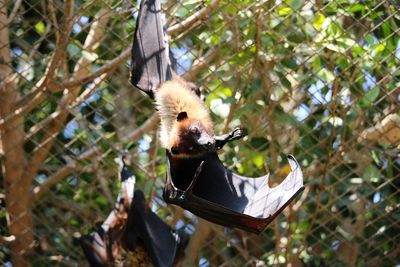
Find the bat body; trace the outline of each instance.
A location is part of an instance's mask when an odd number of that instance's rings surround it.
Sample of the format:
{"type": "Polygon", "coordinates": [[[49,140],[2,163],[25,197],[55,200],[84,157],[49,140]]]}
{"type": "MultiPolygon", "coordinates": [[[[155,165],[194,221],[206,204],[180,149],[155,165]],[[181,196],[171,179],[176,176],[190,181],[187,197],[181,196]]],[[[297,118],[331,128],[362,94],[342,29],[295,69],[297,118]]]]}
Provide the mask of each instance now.
{"type": "MultiPolygon", "coordinates": [[[[292,170],[284,181],[278,186],[270,188],[268,184],[268,175],[256,179],[236,174],[224,166],[218,157],[217,150],[221,149],[226,143],[241,138],[244,134],[243,129],[237,128],[229,133],[215,137],[208,109],[195,92],[190,84],[181,78],[174,77],[173,56],[170,52],[167,33],[162,26],[160,0],[142,0],[140,8],[132,50],[131,76],[130,81],[137,88],[156,100],[157,109],[161,119],[161,145],[168,150],[167,157],[167,177],[163,197],[167,203],[176,204],[209,221],[231,227],[236,227],[250,232],[259,233],[304,189],[302,172],[300,166],[292,155],[287,158],[292,170]]],[[[158,241],[157,245],[162,246],[158,241]]]]}
{"type": "Polygon", "coordinates": [[[156,107],[160,117],[161,122],[160,129],[160,138],[162,146],[168,150],[175,157],[183,158],[198,157],[207,152],[214,150],[216,142],[214,134],[213,127],[209,111],[206,105],[192,89],[180,80],[175,79],[161,84],[155,93],[156,107]]]}

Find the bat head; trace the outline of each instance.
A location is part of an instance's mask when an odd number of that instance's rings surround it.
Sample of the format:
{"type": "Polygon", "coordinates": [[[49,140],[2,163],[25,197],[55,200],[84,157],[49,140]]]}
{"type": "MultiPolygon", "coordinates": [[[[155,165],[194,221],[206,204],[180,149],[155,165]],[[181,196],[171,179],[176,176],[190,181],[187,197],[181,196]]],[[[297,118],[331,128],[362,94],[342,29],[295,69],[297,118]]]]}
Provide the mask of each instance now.
{"type": "Polygon", "coordinates": [[[176,121],[177,119],[176,130],[175,128],[176,133],[174,143],[171,147],[171,151],[172,155],[182,157],[192,157],[199,156],[207,152],[215,151],[215,140],[214,135],[212,130],[199,120],[189,118],[186,112],[180,112],[177,116],[176,121]]]}

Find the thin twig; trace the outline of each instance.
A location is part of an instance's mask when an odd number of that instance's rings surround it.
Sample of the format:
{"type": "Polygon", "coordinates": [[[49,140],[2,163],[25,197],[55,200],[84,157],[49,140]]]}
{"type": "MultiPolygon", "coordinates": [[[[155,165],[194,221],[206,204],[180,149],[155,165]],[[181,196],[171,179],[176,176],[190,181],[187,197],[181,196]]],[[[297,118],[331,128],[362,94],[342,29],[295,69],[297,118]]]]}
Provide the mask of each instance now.
{"type": "Polygon", "coordinates": [[[57,68],[60,64],[64,53],[65,53],[73,23],[73,14],[74,0],[67,0],[65,4],[63,20],[61,27],[61,35],[58,43],[56,43],[56,48],[53,55],[51,60],[48,65],[45,72],[44,76],[40,78],[38,82],[36,83],[35,88],[32,92],[40,91],[46,87],[54,77],[57,68]]]}
{"type": "Polygon", "coordinates": [[[0,244],[6,245],[10,245],[11,243],[15,241],[15,236],[13,235],[9,235],[11,236],[0,236],[0,244]]]}
{"type": "MultiPolygon", "coordinates": [[[[63,126],[68,115],[66,108],[70,104],[77,98],[81,87],[77,86],[65,92],[59,104],[58,109],[61,113],[51,121],[46,129],[43,129],[44,135],[26,168],[24,178],[28,181],[33,180],[38,170],[48,154],[58,134],[63,126]]],[[[83,45],[84,50],[91,52],[96,49],[99,45],[98,41],[104,33],[109,17],[109,9],[107,6],[103,8],[96,14],[95,19],[83,45]]],[[[85,75],[89,72],[87,65],[89,64],[88,59],[82,56],[78,61],[74,69],[74,74],[78,79],[85,75]]]]}
{"type": "Polygon", "coordinates": [[[168,33],[171,35],[182,32],[189,28],[198,21],[202,19],[208,15],[215,9],[218,4],[220,0],[212,0],[208,6],[201,9],[197,12],[187,18],[183,21],[174,25],[170,26],[168,29],[168,33]]]}
{"type": "Polygon", "coordinates": [[[193,64],[190,69],[183,76],[184,79],[191,81],[195,78],[198,73],[209,66],[210,66],[210,64],[216,57],[219,53],[219,45],[208,50],[203,56],[198,58],[193,64]]]}
{"type": "Polygon", "coordinates": [[[133,142],[139,139],[143,134],[147,133],[152,130],[153,130],[158,126],[159,122],[159,117],[157,113],[154,113],[152,116],[147,119],[145,123],[144,123],[138,128],[137,128],[133,131],[127,134],[122,140],[124,142],[132,141],[133,142]]]}
{"type": "MultiPolygon", "coordinates": [[[[123,62],[130,57],[131,51],[132,49],[128,48],[115,58],[111,60],[106,64],[99,68],[95,71],[81,77],[74,77],[63,83],[59,84],[53,83],[48,86],[49,90],[47,91],[57,92],[61,91],[65,89],[76,87],[89,82],[93,80],[98,77],[102,78],[103,77],[105,78],[112,74],[113,71],[123,62]],[[105,74],[107,76],[101,76],[105,74]]],[[[25,115],[46,99],[46,92],[37,93],[33,93],[29,92],[24,98],[17,102],[14,112],[4,118],[0,120],[0,129],[2,129],[6,123],[18,117],[25,115]]],[[[89,96],[86,91],[74,101],[74,106],[80,103],[89,96]]]]}
{"type": "Polygon", "coordinates": [[[8,21],[7,19],[8,24],[12,24],[11,23],[14,19],[19,9],[22,2],[22,0],[16,0],[16,1],[12,10],[9,16],[8,17],[8,21]]]}
{"type": "Polygon", "coordinates": [[[49,189],[61,181],[70,174],[74,171],[76,171],[79,166],[80,166],[79,161],[83,160],[88,159],[94,156],[100,150],[96,147],[95,147],[91,149],[90,149],[82,154],[77,159],[72,161],[62,168],[57,171],[56,173],[51,176],[47,178],[45,182],[38,186],[33,189],[33,193],[32,197],[33,201],[35,201],[42,197],[49,189]]]}
{"type": "Polygon", "coordinates": [[[120,55],[115,58],[111,60],[106,64],[96,70],[96,71],[88,73],[88,74],[81,77],[73,78],[63,83],[59,84],[53,84],[49,86],[49,90],[53,92],[58,92],[63,90],[66,88],[72,88],[86,83],[104,74],[114,70],[117,67],[123,62],[129,58],[131,54],[131,48],[126,48],[120,55]]]}

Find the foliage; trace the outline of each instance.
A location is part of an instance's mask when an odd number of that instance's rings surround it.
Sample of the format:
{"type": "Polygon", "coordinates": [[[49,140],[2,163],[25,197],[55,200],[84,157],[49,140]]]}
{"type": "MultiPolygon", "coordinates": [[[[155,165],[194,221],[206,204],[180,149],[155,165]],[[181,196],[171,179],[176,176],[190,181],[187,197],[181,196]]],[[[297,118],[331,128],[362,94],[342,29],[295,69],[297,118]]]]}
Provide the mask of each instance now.
{"type": "MultiPolygon", "coordinates": [[[[297,156],[304,172],[307,189],[260,237],[210,224],[172,206],[166,206],[161,199],[165,173],[165,153],[157,144],[156,127],[152,127],[137,139],[130,138],[132,132],[148,120],[153,113],[153,102],[129,85],[129,64],[127,57],[101,76],[68,88],[63,83],[89,74],[108,64],[130,47],[136,14],[134,5],[125,1],[99,1],[75,1],[73,6],[72,27],[64,52],[49,84],[43,87],[44,97],[23,115],[24,142],[20,143],[26,162],[31,162],[50,137],[52,145],[40,164],[26,193],[33,196],[33,223],[28,225],[36,243],[29,261],[35,266],[47,266],[56,261],[71,265],[86,261],[76,239],[82,234],[88,233],[108,215],[118,191],[117,170],[113,159],[124,150],[137,177],[136,188],[143,189],[159,215],[178,229],[191,233],[198,246],[189,246],[186,259],[202,266],[258,264],[304,266],[393,266],[399,263],[399,194],[400,182],[399,137],[393,141],[384,138],[387,132],[381,131],[378,138],[370,138],[366,131],[374,130],[388,115],[399,116],[400,56],[400,12],[396,1],[344,1],[300,0],[264,1],[220,0],[214,10],[191,28],[170,36],[179,63],[178,72],[199,84],[211,110],[217,134],[242,124],[249,134],[244,140],[229,144],[220,155],[224,162],[240,173],[250,176],[259,176],[271,171],[271,184],[277,184],[289,171],[285,156],[290,153],[297,156]],[[88,47],[85,43],[95,22],[105,23],[95,43],[88,47]],[[60,173],[65,170],[52,186],[35,198],[37,190],[60,173]],[[73,101],[65,102],[67,92],[76,92],[73,101]]],[[[7,64],[17,76],[17,86],[20,97],[30,104],[35,98],[31,96],[46,73],[63,35],[62,26],[65,20],[66,4],[59,1],[23,1],[13,20],[8,25],[12,61],[7,64]]],[[[165,1],[163,6],[169,26],[181,22],[204,6],[203,1],[165,1]]],[[[11,235],[9,205],[1,198],[0,231],[1,236],[11,235]]],[[[12,245],[0,248],[0,262],[5,263],[12,258],[12,245]]],[[[7,174],[3,172],[1,194],[9,194],[7,174]]],[[[6,149],[0,149],[2,160],[10,157],[6,149]]],[[[2,148],[9,141],[1,129],[2,148]]],[[[16,3],[11,0],[7,7],[10,15],[16,3]]],[[[0,103],[15,100],[0,96],[0,103]]],[[[13,109],[1,119],[17,114],[13,109]]],[[[400,125],[398,121],[391,129],[399,131],[400,125]]]]}

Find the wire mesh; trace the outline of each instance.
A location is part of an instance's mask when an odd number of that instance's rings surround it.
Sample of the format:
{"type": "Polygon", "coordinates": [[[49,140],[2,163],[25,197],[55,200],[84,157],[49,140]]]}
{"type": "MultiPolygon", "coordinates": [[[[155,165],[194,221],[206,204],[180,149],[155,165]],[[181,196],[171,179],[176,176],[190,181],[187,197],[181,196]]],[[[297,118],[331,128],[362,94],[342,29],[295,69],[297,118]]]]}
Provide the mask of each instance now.
{"type": "Polygon", "coordinates": [[[172,49],[178,61],[177,73],[200,86],[212,113],[216,133],[222,133],[242,124],[249,134],[242,140],[228,145],[220,154],[225,164],[240,174],[257,177],[269,171],[272,185],[279,183],[290,171],[284,155],[293,153],[301,164],[307,186],[302,195],[259,236],[212,224],[174,206],[166,206],[161,197],[166,168],[164,150],[158,145],[157,124],[152,101],[128,83],[130,50],[137,12],[137,3],[126,1],[21,0],[17,1],[0,1],[0,158],[2,165],[0,200],[0,264],[8,266],[46,266],[56,263],[67,265],[85,265],[86,261],[78,243],[78,237],[91,231],[103,221],[112,208],[118,191],[117,167],[113,159],[124,152],[137,178],[136,189],[142,189],[158,215],[173,227],[191,235],[184,262],[185,266],[396,266],[400,264],[399,188],[400,184],[400,116],[399,112],[400,90],[400,7],[397,1],[291,0],[270,1],[214,0],[163,1],[163,9],[171,37],[172,49]]]}

